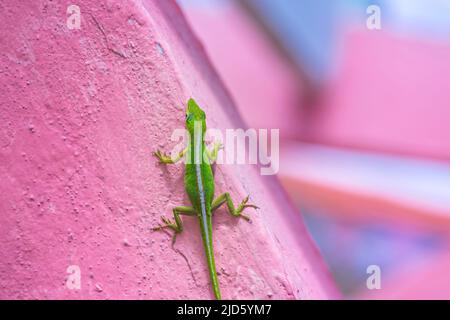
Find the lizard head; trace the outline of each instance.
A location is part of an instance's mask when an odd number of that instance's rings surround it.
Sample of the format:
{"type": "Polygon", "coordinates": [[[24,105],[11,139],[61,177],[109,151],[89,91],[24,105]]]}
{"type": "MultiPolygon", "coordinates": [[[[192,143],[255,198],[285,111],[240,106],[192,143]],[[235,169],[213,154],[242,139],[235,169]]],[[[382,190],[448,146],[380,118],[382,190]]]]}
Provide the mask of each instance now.
{"type": "Polygon", "coordinates": [[[196,124],[201,124],[203,134],[206,130],[206,116],[204,111],[199,107],[195,101],[191,98],[188,102],[186,112],[186,127],[188,131],[192,133],[194,130],[196,124]]]}

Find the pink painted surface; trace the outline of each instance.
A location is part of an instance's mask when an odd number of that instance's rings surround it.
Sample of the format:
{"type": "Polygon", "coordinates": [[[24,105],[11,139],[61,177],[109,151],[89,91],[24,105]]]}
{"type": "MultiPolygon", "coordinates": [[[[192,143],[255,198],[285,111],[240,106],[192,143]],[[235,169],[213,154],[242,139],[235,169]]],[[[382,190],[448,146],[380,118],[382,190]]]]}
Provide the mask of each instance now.
{"type": "MultiPolygon", "coordinates": [[[[184,126],[184,102],[192,95],[206,109],[209,126],[222,129],[244,126],[220,80],[209,63],[201,46],[189,29],[179,8],[171,1],[78,1],[82,18],[80,31],[66,28],[66,11],[70,1],[7,1],[1,3],[0,84],[1,147],[0,152],[0,298],[53,299],[77,298],[104,299],[212,298],[198,225],[195,220],[185,219],[185,231],[177,238],[176,251],[171,249],[169,234],[150,232],[162,215],[170,216],[171,208],[187,202],[183,190],[182,165],[163,169],[150,155],[155,148],[169,149],[176,144],[169,141],[172,130],[184,126]],[[81,287],[78,291],[67,286],[68,266],[79,266],[81,273],[81,287]]],[[[299,214],[291,205],[274,177],[261,177],[255,166],[217,166],[217,192],[230,191],[235,201],[251,193],[251,200],[262,208],[250,213],[254,221],[250,224],[233,219],[221,209],[214,222],[214,240],[219,276],[224,298],[320,298],[335,298],[339,295],[319,254],[305,229],[299,214]]]]}
{"type": "Polygon", "coordinates": [[[351,31],[344,39],[342,57],[335,77],[324,94],[323,104],[315,106],[307,116],[301,127],[301,136],[303,140],[327,144],[439,159],[450,161],[450,127],[447,122],[450,117],[450,44],[407,38],[392,34],[387,31],[373,32],[365,29],[351,31]]]}

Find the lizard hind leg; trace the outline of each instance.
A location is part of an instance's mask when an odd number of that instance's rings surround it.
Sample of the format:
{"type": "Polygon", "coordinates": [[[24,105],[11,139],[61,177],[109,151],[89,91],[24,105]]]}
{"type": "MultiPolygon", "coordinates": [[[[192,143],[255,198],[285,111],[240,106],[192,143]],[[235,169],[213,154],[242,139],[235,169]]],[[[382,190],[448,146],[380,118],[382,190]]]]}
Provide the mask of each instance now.
{"type": "Polygon", "coordinates": [[[241,217],[250,222],[250,218],[246,215],[242,214],[245,208],[251,207],[252,208],[256,209],[260,208],[256,206],[252,204],[248,204],[249,196],[248,196],[239,204],[237,208],[236,209],[234,205],[230,195],[228,192],[226,192],[217,197],[212,203],[212,210],[213,212],[217,209],[223,204],[226,203],[228,208],[229,213],[235,217],[241,217]]]}
{"type": "Polygon", "coordinates": [[[173,208],[173,212],[175,223],[170,220],[162,216],[161,218],[164,223],[164,224],[154,228],[151,230],[155,231],[164,230],[162,229],[168,228],[172,229],[174,232],[172,240],[172,244],[174,244],[175,243],[177,234],[182,232],[183,230],[183,226],[182,221],[180,215],[194,216],[198,215],[197,214],[194,208],[185,206],[180,206],[173,208]]]}

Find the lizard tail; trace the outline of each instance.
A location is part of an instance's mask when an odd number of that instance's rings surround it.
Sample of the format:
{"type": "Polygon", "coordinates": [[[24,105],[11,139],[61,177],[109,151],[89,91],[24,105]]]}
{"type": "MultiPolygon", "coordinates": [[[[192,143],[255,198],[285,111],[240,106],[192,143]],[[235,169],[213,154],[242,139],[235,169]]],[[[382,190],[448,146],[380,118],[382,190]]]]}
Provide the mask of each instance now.
{"type": "Polygon", "coordinates": [[[221,296],[217,274],[214,255],[212,239],[212,224],[211,215],[207,215],[209,216],[206,222],[207,225],[205,225],[201,218],[200,223],[203,243],[205,251],[207,262],[213,289],[216,300],[221,300],[221,296]]]}

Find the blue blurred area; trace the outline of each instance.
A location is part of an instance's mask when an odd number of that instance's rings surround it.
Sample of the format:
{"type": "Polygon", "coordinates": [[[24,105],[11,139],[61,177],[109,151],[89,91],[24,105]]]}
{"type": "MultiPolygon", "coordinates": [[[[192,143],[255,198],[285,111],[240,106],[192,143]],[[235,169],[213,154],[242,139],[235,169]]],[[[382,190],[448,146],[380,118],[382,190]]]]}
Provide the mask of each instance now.
{"type": "Polygon", "coordinates": [[[395,31],[407,34],[411,36],[416,36],[437,39],[445,41],[450,41],[450,0],[385,0],[380,3],[386,9],[385,18],[390,28],[395,31]]]}
{"type": "Polygon", "coordinates": [[[350,26],[358,28],[365,28],[368,15],[365,10],[371,5],[376,5],[380,7],[382,29],[400,33],[410,36],[419,36],[449,40],[450,30],[450,1],[445,0],[305,0],[243,0],[259,16],[288,51],[293,59],[306,73],[313,82],[318,83],[325,81],[332,71],[341,34],[350,26]]]}
{"type": "Polygon", "coordinates": [[[378,265],[383,271],[383,275],[388,277],[406,265],[413,265],[434,258],[435,254],[447,251],[445,236],[429,231],[411,228],[399,228],[398,226],[374,221],[369,224],[358,224],[357,222],[338,218],[331,214],[322,212],[318,209],[302,207],[301,211],[308,229],[319,247],[334,277],[345,296],[351,296],[357,293],[363,286],[367,278],[366,268],[371,265],[378,265]]]}
{"type": "Polygon", "coordinates": [[[343,17],[349,17],[351,12],[361,11],[365,16],[365,8],[370,4],[377,4],[378,1],[360,1],[339,0],[335,1],[323,0],[282,0],[278,1],[266,0],[249,0],[244,2],[249,4],[266,23],[285,48],[289,51],[292,58],[306,72],[308,77],[315,83],[319,83],[326,79],[331,69],[339,35],[342,30],[343,17]]]}
{"type": "MultiPolygon", "coordinates": [[[[327,79],[333,69],[341,35],[350,25],[359,28],[365,28],[368,15],[365,10],[371,5],[376,5],[380,7],[381,13],[382,29],[400,33],[410,36],[419,36],[450,41],[450,0],[304,0],[235,0],[244,4],[260,17],[263,22],[289,53],[291,57],[314,83],[321,83],[327,79]]],[[[223,6],[233,0],[176,0],[183,7],[195,6],[208,7],[223,6]]]]}
{"type": "Polygon", "coordinates": [[[336,13],[339,1],[317,0],[306,1],[286,0],[277,1],[267,0],[250,0],[248,2],[255,11],[265,20],[267,25],[278,38],[284,47],[290,52],[291,56],[297,64],[302,66],[307,75],[315,82],[319,82],[325,77],[330,66],[330,61],[333,55],[334,41],[335,37],[334,32],[334,28],[336,24],[336,13]]]}

